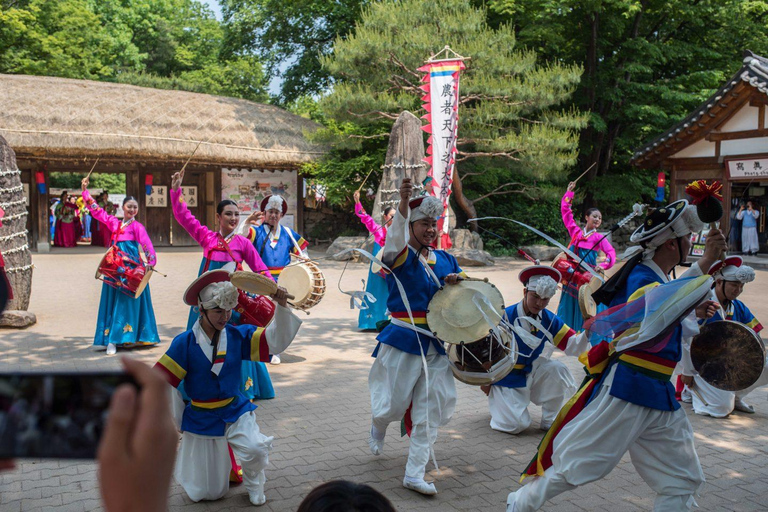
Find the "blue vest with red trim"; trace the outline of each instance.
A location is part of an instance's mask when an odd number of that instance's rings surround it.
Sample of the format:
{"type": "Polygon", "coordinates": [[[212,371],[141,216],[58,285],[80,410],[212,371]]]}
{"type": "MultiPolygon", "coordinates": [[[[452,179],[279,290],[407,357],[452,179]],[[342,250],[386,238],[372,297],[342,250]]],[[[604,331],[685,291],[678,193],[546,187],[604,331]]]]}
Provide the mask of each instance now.
{"type": "MultiPolygon", "coordinates": [[[[418,259],[416,251],[407,246],[405,258],[396,259],[391,268],[395,276],[399,279],[405,290],[417,326],[429,331],[425,316],[429,303],[436,292],[440,289],[418,259]]],[[[420,354],[419,342],[426,355],[431,340],[439,354],[445,354],[442,343],[434,338],[416,334],[413,330],[389,323],[376,338],[380,342],[411,354],[420,354]]],[[[430,266],[440,282],[441,287],[445,285],[444,279],[448,274],[461,272],[458,262],[453,256],[442,250],[431,251],[434,259],[430,266]]],[[[387,307],[393,317],[398,317],[403,321],[410,323],[406,309],[393,275],[387,275],[386,280],[389,291],[387,307]]],[[[379,346],[377,345],[372,357],[377,355],[379,346]]]]}

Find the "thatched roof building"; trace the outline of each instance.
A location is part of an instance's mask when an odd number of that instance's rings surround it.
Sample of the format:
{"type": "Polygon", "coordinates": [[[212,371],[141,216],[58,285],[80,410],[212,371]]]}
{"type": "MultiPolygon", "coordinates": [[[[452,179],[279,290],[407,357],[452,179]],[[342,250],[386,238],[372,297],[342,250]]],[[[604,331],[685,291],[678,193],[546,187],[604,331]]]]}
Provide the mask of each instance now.
{"type": "Polygon", "coordinates": [[[174,90],[161,90],[122,84],[37,76],[0,75],[0,132],[15,151],[30,205],[30,243],[45,251],[49,242],[48,196],[37,191],[36,181],[56,170],[86,174],[98,157],[96,172],[125,174],[127,193],[139,198],[140,216],[156,245],[196,245],[172,218],[168,197],[171,175],[190,159],[184,183],[196,200],[188,206],[201,221],[213,227],[216,203],[225,197],[235,199],[246,214],[265,195],[280,193],[286,196],[289,206],[288,222],[298,229],[302,227],[302,179],[298,172],[302,165],[320,157],[325,149],[309,142],[305,135],[319,128],[316,123],[274,106],[238,99],[174,90]],[[145,183],[153,182],[152,196],[145,195],[145,183]]]}
{"type": "Polygon", "coordinates": [[[191,162],[252,166],[263,164],[285,164],[290,166],[309,161],[321,155],[323,150],[308,142],[303,134],[317,128],[315,123],[274,106],[255,103],[245,100],[180,91],[154,89],[121,84],[59,78],[18,75],[0,75],[0,101],[4,111],[0,116],[0,130],[18,155],[36,155],[86,157],[149,158],[163,160],[186,160],[202,140],[191,162]]]}

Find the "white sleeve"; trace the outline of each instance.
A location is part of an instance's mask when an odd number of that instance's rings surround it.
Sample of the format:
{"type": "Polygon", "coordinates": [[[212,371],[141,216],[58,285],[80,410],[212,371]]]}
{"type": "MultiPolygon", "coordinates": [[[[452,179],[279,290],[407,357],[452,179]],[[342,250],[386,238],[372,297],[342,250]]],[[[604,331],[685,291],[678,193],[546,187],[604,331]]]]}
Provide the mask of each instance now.
{"type": "Polygon", "coordinates": [[[741,220],[743,219],[743,214],[744,210],[740,210],[736,215],[736,219],[741,220]]]}
{"type": "Polygon", "coordinates": [[[275,313],[272,321],[265,330],[266,339],[271,354],[281,354],[291,343],[297,334],[302,322],[291,310],[276,303],[275,313]]]}
{"type": "Polygon", "coordinates": [[[381,260],[388,266],[393,263],[395,259],[406,247],[409,239],[408,226],[408,218],[403,217],[399,210],[396,208],[392,223],[387,231],[387,235],[385,245],[382,251],[381,260]]]}
{"type": "Polygon", "coordinates": [[[696,372],[693,366],[690,353],[690,347],[692,338],[683,337],[682,342],[682,359],[681,357],[682,368],[681,372],[683,375],[690,376],[696,375],[696,372]]]}
{"type": "Polygon", "coordinates": [[[251,224],[246,221],[247,217],[243,217],[234,232],[236,234],[243,236],[247,238],[249,230],[251,224]]]}
{"type": "Polygon", "coordinates": [[[168,385],[169,393],[169,399],[171,407],[171,412],[174,423],[180,433],[184,410],[186,406],[184,402],[180,391],[175,387],[168,385]]]}
{"type": "Polygon", "coordinates": [[[590,348],[588,337],[585,330],[574,335],[569,339],[564,351],[566,355],[578,357],[579,356],[590,348]]]}
{"type": "Polygon", "coordinates": [[[760,214],[758,210],[753,210],[753,215],[756,220],[758,218],[760,214]]]}
{"type": "Polygon", "coordinates": [[[680,276],[681,278],[685,278],[698,277],[705,274],[704,273],[710,269],[703,270],[700,266],[698,261],[692,265],[687,271],[680,276]]]}

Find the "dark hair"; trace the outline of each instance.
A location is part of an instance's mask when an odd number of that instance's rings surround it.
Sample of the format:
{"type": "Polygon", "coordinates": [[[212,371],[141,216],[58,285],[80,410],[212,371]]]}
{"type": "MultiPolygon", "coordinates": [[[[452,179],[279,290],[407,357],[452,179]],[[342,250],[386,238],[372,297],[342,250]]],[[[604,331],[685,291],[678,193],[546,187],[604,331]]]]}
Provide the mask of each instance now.
{"type": "Polygon", "coordinates": [[[387,215],[391,212],[395,210],[396,209],[392,206],[389,206],[385,208],[383,212],[383,215],[387,215]]]}
{"type": "Polygon", "coordinates": [[[237,203],[234,201],[230,199],[226,199],[217,204],[217,214],[221,214],[224,210],[226,206],[231,205],[237,207],[237,203]]]}
{"type": "Polygon", "coordinates": [[[59,197],[61,199],[64,195],[68,196],[68,192],[69,191],[66,190],[62,191],[62,192],[59,197]]]}
{"type": "Polygon", "coordinates": [[[129,196],[131,195],[127,196],[123,199],[122,206],[124,206],[127,202],[132,200],[137,202],[138,204],[138,200],[133,196],[129,196]]]}
{"type": "Polygon", "coordinates": [[[397,512],[389,500],[370,486],[342,480],[335,480],[317,486],[307,495],[298,507],[297,512],[397,512]]]}
{"type": "Polygon", "coordinates": [[[592,213],[597,212],[599,213],[600,211],[598,208],[594,207],[587,209],[584,215],[585,218],[590,216],[592,213]]]}

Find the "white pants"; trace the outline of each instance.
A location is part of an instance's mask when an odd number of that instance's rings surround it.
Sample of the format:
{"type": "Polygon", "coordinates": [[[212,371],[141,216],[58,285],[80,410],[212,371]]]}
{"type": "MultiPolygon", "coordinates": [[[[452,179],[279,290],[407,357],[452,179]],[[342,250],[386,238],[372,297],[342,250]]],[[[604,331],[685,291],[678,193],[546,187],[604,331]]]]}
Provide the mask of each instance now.
{"type": "Polygon", "coordinates": [[[691,395],[693,409],[696,414],[707,415],[718,418],[723,418],[733,412],[736,398],[743,398],[756,388],[764,386],[768,384],[768,361],[758,380],[750,387],[736,392],[720,390],[709,384],[698,375],[694,375],[695,386],[697,391],[706,402],[706,405],[695,393],[691,393],[686,387],[682,393],[691,395]]]}
{"type": "Polygon", "coordinates": [[[187,432],[183,433],[175,470],[175,477],[192,501],[217,500],[224,496],[228,490],[231,464],[228,448],[229,444],[243,469],[243,482],[248,491],[260,491],[259,473],[266,468],[273,438],[262,434],[256,422],[255,413],[252,411],[243,415],[234,423],[228,426],[224,437],[214,437],[198,435],[187,432]]]}
{"type": "Polygon", "coordinates": [[[509,388],[501,386],[492,386],[489,395],[489,407],[491,415],[490,425],[492,429],[513,434],[519,433],[527,429],[531,423],[531,418],[527,408],[530,402],[542,406],[542,416],[541,425],[548,428],[553,422],[559,411],[564,404],[576,391],[576,385],[570,372],[564,364],[558,361],[539,358],[533,362],[531,373],[527,375],[526,386],[521,388],[509,388]]]}
{"type": "Polygon", "coordinates": [[[749,227],[747,228],[742,228],[742,252],[759,252],[759,243],[757,231],[756,227],[749,227]]]}
{"type": "Polygon", "coordinates": [[[369,374],[369,384],[373,426],[380,432],[385,432],[390,422],[400,422],[412,402],[411,415],[413,426],[410,442],[408,461],[406,467],[406,476],[418,479],[424,479],[425,469],[430,457],[430,446],[436,439],[439,426],[445,426],[453,415],[456,401],[456,390],[453,376],[446,356],[439,355],[431,344],[426,357],[429,374],[429,386],[424,370],[421,356],[409,354],[391,346],[382,344],[369,374]],[[429,433],[427,429],[427,417],[429,417],[429,433]]]}
{"type": "Polygon", "coordinates": [[[632,463],[642,478],[657,494],[654,510],[660,512],[688,511],[694,504],[694,494],[705,480],[694,445],[692,428],[683,410],[661,411],[633,404],[609,395],[607,386],[601,386],[600,394],[568,424],[560,432],[553,442],[552,466],[540,477],[530,477],[516,495],[515,512],[529,512],[537,510],[548,500],[561,493],[605,477],[619,462],[624,453],[629,451],[632,463]]]}

